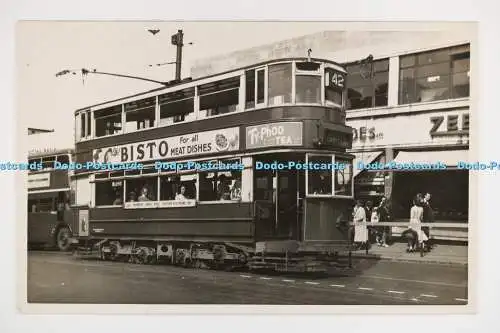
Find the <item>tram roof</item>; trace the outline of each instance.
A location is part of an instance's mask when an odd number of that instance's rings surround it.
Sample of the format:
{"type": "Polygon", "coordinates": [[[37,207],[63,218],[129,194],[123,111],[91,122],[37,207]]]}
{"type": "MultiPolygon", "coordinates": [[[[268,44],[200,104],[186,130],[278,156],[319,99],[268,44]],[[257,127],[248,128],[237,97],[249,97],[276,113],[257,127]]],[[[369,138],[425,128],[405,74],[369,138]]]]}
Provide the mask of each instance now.
{"type": "Polygon", "coordinates": [[[57,136],[55,132],[49,132],[47,133],[41,133],[37,134],[29,135],[27,140],[28,156],[30,158],[49,156],[63,154],[71,154],[74,152],[74,148],[64,142],[57,136]]]}
{"type": "Polygon", "coordinates": [[[326,63],[337,66],[339,70],[342,70],[345,74],[347,72],[342,64],[330,60],[318,58],[296,57],[289,57],[287,58],[280,58],[268,60],[250,65],[233,69],[227,71],[221,72],[206,76],[200,77],[194,80],[191,78],[187,78],[180,80],[174,80],[165,82],[165,86],[130,95],[84,107],[77,109],[74,113],[87,110],[96,107],[129,99],[131,98],[143,96],[148,94],[158,92],[178,86],[181,87],[185,84],[204,80],[228,74],[232,72],[236,72],[253,68],[269,64],[286,62],[289,61],[306,61],[326,63]]]}

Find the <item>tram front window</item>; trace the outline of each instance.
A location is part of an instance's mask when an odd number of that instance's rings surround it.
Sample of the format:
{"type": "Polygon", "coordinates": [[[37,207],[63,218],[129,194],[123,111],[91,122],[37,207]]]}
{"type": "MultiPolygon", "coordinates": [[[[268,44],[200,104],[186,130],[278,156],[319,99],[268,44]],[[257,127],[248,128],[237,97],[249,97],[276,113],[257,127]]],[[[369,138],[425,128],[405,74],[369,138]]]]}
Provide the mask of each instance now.
{"type": "Polygon", "coordinates": [[[332,171],[319,168],[323,165],[331,164],[332,160],[331,156],[309,156],[308,162],[312,164],[313,168],[307,171],[308,173],[308,195],[332,195],[332,171]]]}
{"type": "Polygon", "coordinates": [[[317,104],[321,103],[321,76],[300,75],[296,75],[296,103],[312,103],[317,104]]]}

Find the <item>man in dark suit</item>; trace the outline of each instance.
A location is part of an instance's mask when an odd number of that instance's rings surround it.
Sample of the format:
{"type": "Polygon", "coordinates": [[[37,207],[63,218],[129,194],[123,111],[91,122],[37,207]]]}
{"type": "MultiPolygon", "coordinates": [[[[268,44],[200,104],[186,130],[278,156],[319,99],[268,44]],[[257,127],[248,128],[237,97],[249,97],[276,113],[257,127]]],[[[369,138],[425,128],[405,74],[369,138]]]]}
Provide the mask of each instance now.
{"type": "MultiPolygon", "coordinates": [[[[431,195],[430,193],[426,193],[424,197],[423,204],[424,211],[423,218],[423,222],[426,223],[430,223],[434,222],[434,213],[432,208],[430,204],[431,195]]],[[[429,240],[428,243],[429,249],[430,247],[429,227],[422,227],[422,232],[423,230],[429,240]]]]}

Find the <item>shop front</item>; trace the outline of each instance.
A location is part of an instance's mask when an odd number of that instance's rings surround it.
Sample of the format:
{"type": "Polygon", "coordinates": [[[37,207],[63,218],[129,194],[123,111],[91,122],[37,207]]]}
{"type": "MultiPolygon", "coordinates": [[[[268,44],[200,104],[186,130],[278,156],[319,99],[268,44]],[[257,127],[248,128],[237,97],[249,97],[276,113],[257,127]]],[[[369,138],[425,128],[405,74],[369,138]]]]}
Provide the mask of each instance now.
{"type": "Polygon", "coordinates": [[[434,211],[435,222],[468,222],[469,184],[469,172],[460,168],[460,162],[469,162],[469,109],[456,109],[389,116],[371,117],[367,119],[348,119],[347,124],[354,128],[352,153],[356,156],[354,164],[354,177],[355,197],[366,202],[371,201],[376,207],[383,195],[389,199],[393,221],[408,221],[413,199],[417,193],[431,193],[430,203],[434,211]]]}

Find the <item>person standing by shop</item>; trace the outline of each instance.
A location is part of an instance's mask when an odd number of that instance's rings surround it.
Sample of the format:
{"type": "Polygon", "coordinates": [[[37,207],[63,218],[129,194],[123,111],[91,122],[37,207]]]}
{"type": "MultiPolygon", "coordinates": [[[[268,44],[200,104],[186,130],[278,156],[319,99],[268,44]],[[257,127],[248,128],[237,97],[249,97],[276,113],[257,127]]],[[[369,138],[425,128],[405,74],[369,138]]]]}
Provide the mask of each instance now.
{"type": "MultiPolygon", "coordinates": [[[[383,196],[377,208],[378,213],[380,222],[388,222],[390,217],[387,202],[387,197],[383,196]]],[[[390,227],[383,226],[377,228],[377,241],[378,245],[384,247],[388,247],[387,242],[388,235],[389,233],[389,229],[390,227]]]]}
{"type": "MultiPolygon", "coordinates": [[[[423,216],[423,222],[426,223],[433,223],[434,221],[434,212],[430,204],[431,194],[427,192],[424,197],[423,200],[423,207],[424,211],[423,216]]],[[[430,237],[430,228],[428,227],[422,227],[422,230],[426,235],[428,239],[427,244],[427,248],[429,249],[431,248],[430,237]]]]}

